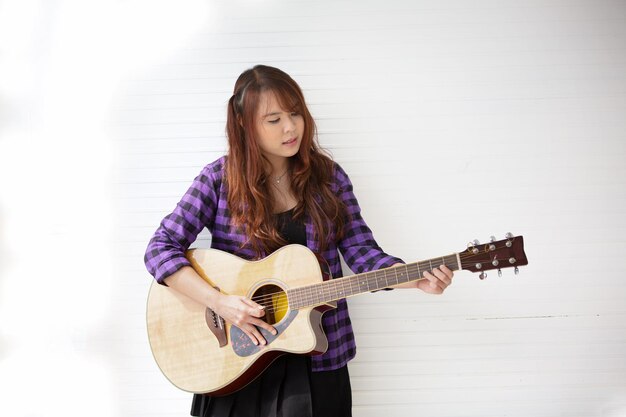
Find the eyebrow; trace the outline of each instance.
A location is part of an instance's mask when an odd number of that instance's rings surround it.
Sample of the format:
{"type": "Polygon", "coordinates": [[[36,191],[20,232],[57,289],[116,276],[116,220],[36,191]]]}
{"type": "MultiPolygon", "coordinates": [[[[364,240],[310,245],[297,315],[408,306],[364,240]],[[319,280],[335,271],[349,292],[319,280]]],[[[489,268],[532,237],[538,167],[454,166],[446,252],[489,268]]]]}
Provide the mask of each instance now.
{"type": "Polygon", "coordinates": [[[263,118],[269,117],[270,116],[274,116],[282,114],[282,112],[278,112],[279,111],[275,112],[272,112],[264,115],[263,118]]]}

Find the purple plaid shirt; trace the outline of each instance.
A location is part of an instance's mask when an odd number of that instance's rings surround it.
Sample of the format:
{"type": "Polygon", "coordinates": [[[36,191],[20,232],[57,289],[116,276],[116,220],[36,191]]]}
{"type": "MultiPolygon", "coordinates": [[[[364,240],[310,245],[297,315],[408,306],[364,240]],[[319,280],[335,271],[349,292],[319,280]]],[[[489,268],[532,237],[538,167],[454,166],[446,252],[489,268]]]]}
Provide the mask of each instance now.
{"type": "MultiPolygon", "coordinates": [[[[164,218],[148,245],[145,256],[146,267],[159,283],[182,267],[191,265],[184,254],[205,226],[212,233],[211,247],[231,253],[245,259],[253,259],[257,256],[249,245],[241,246],[247,237],[232,225],[231,215],[227,205],[227,190],[223,180],[225,156],[204,167],[173,211],[164,218]]],[[[402,261],[383,252],[374,239],[371,231],[362,218],[357,200],[353,193],[353,187],[347,175],[339,165],[335,163],[332,189],[344,202],[352,219],[345,225],[344,237],[337,242],[333,231],[329,237],[327,249],[321,254],[328,264],[333,277],[342,277],[342,272],[339,255],[340,250],[347,265],[356,273],[366,272],[390,266],[402,261]]],[[[344,366],[357,352],[346,300],[339,300],[337,308],[326,312],[323,317],[323,325],[330,345],[325,354],[312,357],[312,367],[314,371],[332,370],[344,366]]],[[[314,238],[314,227],[311,219],[305,217],[307,247],[319,254],[320,245],[314,238]]]]}

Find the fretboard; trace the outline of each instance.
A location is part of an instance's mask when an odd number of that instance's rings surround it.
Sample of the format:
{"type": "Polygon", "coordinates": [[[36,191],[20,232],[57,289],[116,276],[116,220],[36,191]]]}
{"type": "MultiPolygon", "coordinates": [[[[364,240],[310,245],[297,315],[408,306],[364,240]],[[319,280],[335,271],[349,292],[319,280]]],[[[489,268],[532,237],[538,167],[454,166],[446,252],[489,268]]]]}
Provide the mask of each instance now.
{"type": "Polygon", "coordinates": [[[449,255],[409,264],[405,264],[378,270],[330,280],[311,285],[287,290],[287,295],[290,309],[297,309],[317,306],[348,297],[367,292],[375,291],[408,282],[423,279],[423,273],[434,269],[444,264],[451,270],[460,270],[458,253],[449,255]]]}

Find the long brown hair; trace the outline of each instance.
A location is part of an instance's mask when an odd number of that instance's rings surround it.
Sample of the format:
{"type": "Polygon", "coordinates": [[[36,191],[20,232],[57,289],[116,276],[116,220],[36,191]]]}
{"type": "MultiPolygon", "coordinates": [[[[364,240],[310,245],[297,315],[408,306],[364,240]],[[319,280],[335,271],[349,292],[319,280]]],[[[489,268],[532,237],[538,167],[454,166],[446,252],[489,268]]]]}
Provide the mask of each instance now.
{"type": "Polygon", "coordinates": [[[289,158],[292,191],[298,202],[293,217],[300,220],[309,215],[314,225],[315,237],[323,251],[326,247],[328,240],[334,229],[336,238],[341,237],[347,211],[341,200],[332,192],[333,162],[318,145],[315,123],[307,107],[300,87],[288,74],[276,68],[260,65],[243,72],[236,81],[233,94],[228,104],[226,132],[228,137],[229,149],[226,165],[226,179],[228,187],[228,204],[235,225],[243,228],[251,245],[259,256],[269,253],[286,243],[278,233],[276,219],[273,213],[275,205],[270,195],[268,176],[269,161],[262,153],[257,141],[256,118],[261,92],[272,91],[284,110],[299,113],[304,118],[304,132],[298,153],[289,158]]]}

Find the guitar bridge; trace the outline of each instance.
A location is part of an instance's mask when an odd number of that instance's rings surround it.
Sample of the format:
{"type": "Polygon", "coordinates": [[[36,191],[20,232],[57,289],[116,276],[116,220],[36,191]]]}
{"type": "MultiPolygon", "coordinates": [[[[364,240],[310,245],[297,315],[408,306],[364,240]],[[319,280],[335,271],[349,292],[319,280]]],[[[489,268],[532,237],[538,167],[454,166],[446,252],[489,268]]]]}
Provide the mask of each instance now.
{"type": "MultiPolygon", "coordinates": [[[[207,307],[205,313],[205,320],[209,328],[219,343],[219,347],[223,347],[227,345],[226,327],[224,319],[216,313],[211,309],[207,307]]],[[[215,289],[219,291],[219,287],[215,289]]]]}

